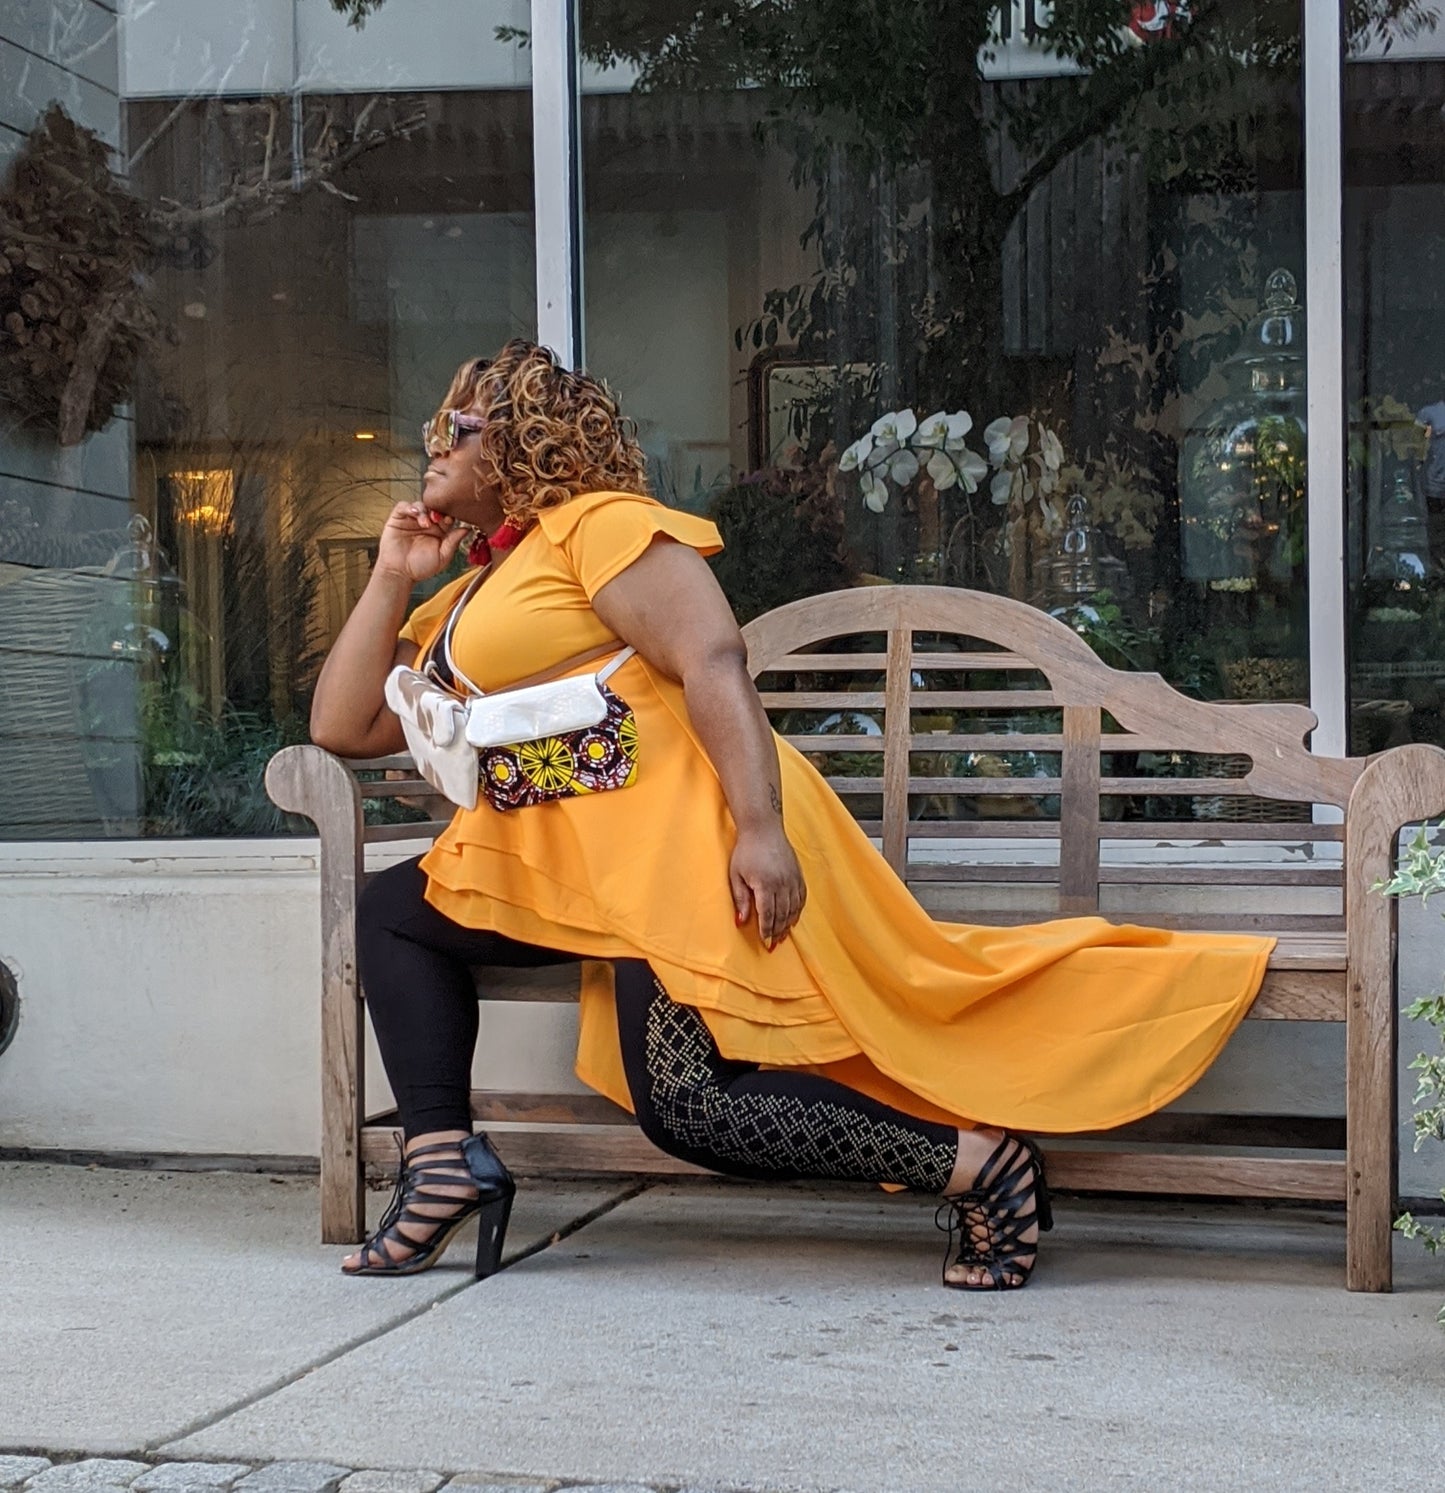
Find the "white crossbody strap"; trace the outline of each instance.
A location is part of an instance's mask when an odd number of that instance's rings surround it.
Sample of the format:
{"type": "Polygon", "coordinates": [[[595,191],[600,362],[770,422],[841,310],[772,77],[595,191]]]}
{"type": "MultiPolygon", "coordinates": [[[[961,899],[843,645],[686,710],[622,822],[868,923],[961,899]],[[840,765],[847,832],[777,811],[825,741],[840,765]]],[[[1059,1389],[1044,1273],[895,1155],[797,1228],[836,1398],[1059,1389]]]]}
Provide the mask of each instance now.
{"type": "Polygon", "coordinates": [[[628,646],[615,655],[595,676],[598,686],[605,685],[613,674],[636,653],[635,648],[628,646]]]}
{"type": "MultiPolygon", "coordinates": [[[[489,571],[484,569],[467,588],[454,605],[440,639],[440,647],[444,664],[457,686],[473,697],[486,698],[506,691],[484,692],[458,666],[453,655],[451,645],[456,626],[462,612],[489,571]]],[[[598,686],[604,685],[616,671],[636,653],[635,648],[628,646],[619,651],[594,676],[598,686]]],[[[563,663],[558,672],[563,673],[573,665],[563,663]]],[[[425,672],[429,673],[431,665],[427,665],[425,672]]],[[[534,684],[552,681],[538,680],[534,684]]]]}

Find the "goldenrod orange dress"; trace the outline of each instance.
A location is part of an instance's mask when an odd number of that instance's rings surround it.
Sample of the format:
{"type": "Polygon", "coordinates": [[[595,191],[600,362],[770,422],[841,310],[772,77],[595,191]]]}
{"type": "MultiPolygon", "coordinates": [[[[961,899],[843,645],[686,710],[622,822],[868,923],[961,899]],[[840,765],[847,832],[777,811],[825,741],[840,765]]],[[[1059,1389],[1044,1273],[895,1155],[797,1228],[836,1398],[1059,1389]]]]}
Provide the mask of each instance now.
{"type": "MultiPolygon", "coordinates": [[[[459,813],[423,860],[430,903],[457,922],[598,960],[644,957],[674,999],[699,1009],[725,1057],[767,1065],[815,1069],[922,1119],[1064,1133],[1115,1126],[1158,1109],[1196,1082],[1237,1026],[1259,988],[1272,942],[1260,937],[1173,933],[1081,917],[1010,928],[939,923],[922,910],[812,766],[780,741],[785,827],[806,876],[809,902],[792,935],[769,954],[753,926],[736,927],[727,874],[735,830],[715,771],[689,720],[681,689],[638,656],[610,680],[635,713],[639,734],[639,775],[629,788],[501,813],[486,803],[459,813]]],[[[710,555],[722,546],[713,524],[636,495],[599,491],[546,512],[464,610],[453,643],[457,663],[483,690],[502,688],[613,641],[590,600],[662,534],[710,555]]],[[[589,962],[584,971],[577,1073],[589,1086],[630,1108],[617,1040],[610,967],[589,962]]],[[[421,645],[433,634],[466,580],[464,576],[414,612],[401,636],[421,645]]]]}

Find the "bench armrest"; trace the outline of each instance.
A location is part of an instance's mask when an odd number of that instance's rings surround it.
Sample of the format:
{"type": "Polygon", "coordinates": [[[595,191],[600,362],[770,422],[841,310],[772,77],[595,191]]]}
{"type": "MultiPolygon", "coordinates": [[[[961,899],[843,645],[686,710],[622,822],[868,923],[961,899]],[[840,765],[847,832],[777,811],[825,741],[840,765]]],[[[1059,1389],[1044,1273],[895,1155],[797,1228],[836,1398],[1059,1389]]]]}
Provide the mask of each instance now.
{"type": "Polygon", "coordinates": [[[362,1009],[356,957],[356,908],[363,881],[362,788],[345,762],[313,744],[287,747],[270,759],[265,774],[266,791],[280,809],[312,819],[319,836],[322,987],[321,991],[322,1129],[320,1145],[323,1241],[352,1242],[360,1238],[364,1222],[364,1197],[361,1183],[359,1135],[364,1106],[362,1061],[362,1009]]]}

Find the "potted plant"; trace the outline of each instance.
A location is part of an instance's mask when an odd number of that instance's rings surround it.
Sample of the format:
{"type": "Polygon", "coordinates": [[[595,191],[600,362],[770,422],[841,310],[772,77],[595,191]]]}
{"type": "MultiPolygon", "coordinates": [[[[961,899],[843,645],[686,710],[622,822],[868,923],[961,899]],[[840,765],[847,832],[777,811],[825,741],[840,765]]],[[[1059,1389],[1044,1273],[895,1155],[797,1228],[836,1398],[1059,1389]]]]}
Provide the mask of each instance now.
{"type": "Polygon", "coordinates": [[[836,470],[830,445],[817,461],[794,467],[768,467],[739,478],[716,496],[710,510],[726,546],[713,563],[714,571],[739,620],[745,623],[768,611],[802,597],[856,585],[860,578],[847,547],[840,500],[835,486],[836,470]]]}
{"type": "Polygon", "coordinates": [[[884,513],[895,487],[919,522],[919,578],[975,585],[980,551],[986,544],[1002,562],[1001,588],[1021,600],[1029,596],[1031,555],[1063,530],[1064,508],[1060,477],[1064,452],[1056,432],[1029,416],[999,417],[982,432],[987,458],[968,445],[974,422],[968,410],[939,411],[922,418],[908,408],[886,413],[844,451],[838,466],[842,473],[856,472],[863,503],[873,513],[884,513]],[[992,466],[994,474],[988,486],[992,506],[1001,511],[993,523],[971,503],[992,466]]]}

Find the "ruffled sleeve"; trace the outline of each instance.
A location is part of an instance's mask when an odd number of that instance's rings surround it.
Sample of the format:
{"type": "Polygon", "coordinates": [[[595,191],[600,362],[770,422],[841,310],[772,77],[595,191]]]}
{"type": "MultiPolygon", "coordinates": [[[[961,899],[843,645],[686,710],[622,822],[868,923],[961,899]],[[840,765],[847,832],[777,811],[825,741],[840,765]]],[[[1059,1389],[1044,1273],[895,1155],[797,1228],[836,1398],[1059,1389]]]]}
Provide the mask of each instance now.
{"type": "Polygon", "coordinates": [[[651,497],[619,492],[586,494],[540,514],[539,523],[547,538],[563,552],[589,599],[640,557],[658,535],[665,535],[694,549],[706,557],[718,553],[723,547],[721,536],[712,521],[667,507],[651,497]]]}
{"type": "Polygon", "coordinates": [[[419,605],[408,617],[398,636],[398,641],[411,643],[420,648],[429,640],[469,582],[474,578],[475,571],[469,569],[419,605]]]}

